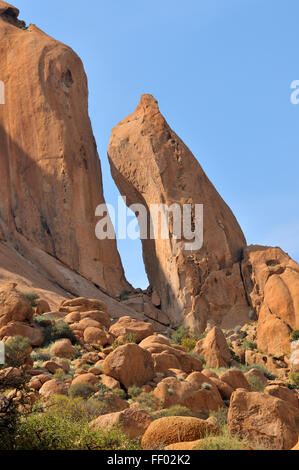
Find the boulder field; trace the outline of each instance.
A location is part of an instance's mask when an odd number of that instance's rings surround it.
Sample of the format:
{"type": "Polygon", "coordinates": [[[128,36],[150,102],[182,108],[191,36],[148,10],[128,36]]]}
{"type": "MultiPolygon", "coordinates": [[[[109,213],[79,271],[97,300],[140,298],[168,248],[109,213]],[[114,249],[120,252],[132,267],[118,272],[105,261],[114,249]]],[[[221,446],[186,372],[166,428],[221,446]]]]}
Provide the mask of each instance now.
{"type": "Polygon", "coordinates": [[[107,306],[100,300],[81,297],[63,301],[56,312],[46,311],[46,301],[36,299],[36,306],[12,284],[0,288],[0,339],[7,347],[7,363],[0,367],[0,390],[8,388],[6,395],[0,395],[0,407],[19,380],[26,380],[25,399],[32,404],[41,403],[47,411],[47,405],[62,396],[79,399],[90,411],[101,405],[96,415],[91,414],[89,428],[96,430],[121,428],[128,438],[136,440],[143,449],[205,449],[212,445],[219,448],[264,449],[289,450],[296,446],[299,433],[299,391],[294,368],[286,356],[277,360],[265,354],[260,365],[257,346],[250,346],[250,355],[246,354],[247,348],[257,329],[250,323],[237,330],[221,330],[218,326],[207,329],[199,340],[186,332],[184,337],[178,338],[167,328],[163,334],[156,332],[150,322],[127,317],[112,319],[107,312],[107,306]],[[20,338],[28,341],[24,347],[20,346],[20,338]]]}

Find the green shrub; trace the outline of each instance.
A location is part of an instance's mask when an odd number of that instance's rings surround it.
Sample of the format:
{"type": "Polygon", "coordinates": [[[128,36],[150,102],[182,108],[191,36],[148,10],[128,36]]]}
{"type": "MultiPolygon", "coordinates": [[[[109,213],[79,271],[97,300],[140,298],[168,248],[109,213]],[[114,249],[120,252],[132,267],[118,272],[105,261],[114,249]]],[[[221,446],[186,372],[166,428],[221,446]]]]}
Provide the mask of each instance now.
{"type": "Polygon", "coordinates": [[[77,383],[75,384],[74,384],[70,387],[68,392],[70,397],[74,398],[79,397],[86,399],[92,396],[95,392],[95,391],[94,387],[87,383],[77,383]]]}
{"type": "Polygon", "coordinates": [[[121,292],[119,296],[119,299],[121,302],[127,300],[129,296],[131,293],[130,291],[126,290],[125,290],[121,292]]]}
{"type": "Polygon", "coordinates": [[[118,388],[112,390],[112,392],[117,396],[122,399],[126,399],[127,395],[125,391],[122,389],[116,389],[118,388]]]}
{"type": "Polygon", "coordinates": [[[182,341],[182,339],[189,336],[189,327],[181,326],[176,329],[176,330],[172,332],[171,338],[173,342],[180,345],[182,341]]]}
{"type": "Polygon", "coordinates": [[[16,450],[136,450],[140,448],[137,442],[129,439],[120,429],[116,428],[109,430],[104,429],[100,430],[94,430],[88,426],[88,422],[85,418],[79,417],[75,418],[67,412],[49,408],[45,413],[34,413],[23,419],[19,428],[19,435],[16,444],[16,450]]]}
{"type": "Polygon", "coordinates": [[[265,387],[264,383],[262,381],[259,377],[251,376],[253,377],[247,377],[248,382],[250,385],[252,389],[252,391],[257,392],[263,392],[265,387]]]}
{"type": "Polygon", "coordinates": [[[255,350],[257,348],[257,344],[255,342],[251,342],[246,340],[244,340],[242,344],[242,346],[246,349],[255,350]]]}
{"type": "Polygon", "coordinates": [[[7,366],[15,367],[19,367],[23,365],[28,357],[31,347],[29,339],[22,336],[17,335],[10,339],[5,345],[5,357],[7,366]]]}
{"type": "Polygon", "coordinates": [[[241,328],[243,328],[239,325],[235,326],[237,327],[234,327],[233,331],[238,334],[239,333],[241,332],[241,328]]]}
{"type": "Polygon", "coordinates": [[[215,436],[211,436],[201,440],[196,449],[197,450],[205,451],[234,450],[249,450],[249,446],[244,441],[240,441],[237,437],[230,436],[228,432],[215,436]]]}
{"type": "Polygon", "coordinates": [[[201,389],[207,390],[211,390],[212,389],[212,385],[208,383],[205,382],[201,384],[201,389]]]}
{"type": "Polygon", "coordinates": [[[30,356],[33,360],[34,362],[39,361],[46,362],[44,361],[48,361],[54,356],[51,354],[43,350],[34,350],[31,354],[30,356]]]}
{"type": "Polygon", "coordinates": [[[230,351],[231,359],[237,362],[241,363],[241,360],[239,356],[237,356],[233,349],[230,349],[230,351]]]}
{"type": "Polygon", "coordinates": [[[55,323],[55,324],[47,326],[45,329],[45,344],[48,344],[57,341],[57,340],[66,338],[70,340],[73,344],[77,341],[75,336],[69,325],[65,322],[63,321],[59,321],[55,323]]]}
{"type": "Polygon", "coordinates": [[[296,330],[292,331],[291,336],[291,340],[294,341],[295,341],[299,340],[299,330],[296,330]]]}
{"type": "Polygon", "coordinates": [[[256,369],[262,372],[264,375],[268,380],[272,380],[276,379],[276,376],[270,372],[262,365],[261,364],[245,365],[240,364],[240,368],[244,373],[247,372],[252,369],[256,369]]]}
{"type": "Polygon", "coordinates": [[[201,361],[203,366],[206,364],[206,361],[204,357],[193,351],[191,351],[190,350],[189,355],[201,361]]]}
{"type": "Polygon", "coordinates": [[[124,341],[122,341],[118,339],[115,340],[111,346],[112,350],[114,350],[118,348],[120,346],[131,343],[136,343],[137,341],[136,334],[132,332],[127,334],[124,341]]]}
{"type": "Polygon", "coordinates": [[[162,410],[157,412],[154,414],[154,418],[157,419],[165,417],[176,416],[185,416],[194,417],[195,415],[190,409],[184,406],[179,405],[175,405],[173,406],[162,410]]]}
{"type": "Polygon", "coordinates": [[[32,307],[36,307],[38,304],[38,302],[37,302],[40,297],[39,294],[38,294],[34,292],[24,292],[22,293],[30,303],[32,307]]]}
{"type": "Polygon", "coordinates": [[[140,407],[150,412],[152,411],[156,411],[160,408],[160,403],[159,399],[155,396],[153,392],[148,393],[144,392],[141,393],[141,394],[134,398],[134,401],[138,403],[140,407]]]}
{"type": "Polygon", "coordinates": [[[195,337],[183,337],[181,341],[181,346],[185,349],[190,352],[195,348],[197,341],[195,337]]]}
{"type": "Polygon", "coordinates": [[[0,450],[13,450],[18,437],[18,429],[23,416],[20,411],[19,405],[22,405],[22,413],[30,412],[31,408],[30,404],[26,403],[26,395],[29,390],[26,384],[28,378],[23,373],[17,380],[9,378],[3,379],[0,382],[0,450]],[[16,391],[9,399],[5,395],[6,391],[12,388],[16,391]],[[14,398],[18,396],[17,400],[14,398]]]}
{"type": "Polygon", "coordinates": [[[214,411],[210,412],[210,416],[216,417],[218,425],[223,430],[227,423],[228,408],[220,408],[216,411],[214,411]]]}
{"type": "Polygon", "coordinates": [[[298,389],[299,387],[299,374],[294,372],[291,372],[289,375],[289,379],[290,383],[293,387],[298,389]]]}
{"type": "Polygon", "coordinates": [[[142,393],[142,389],[139,387],[135,385],[128,388],[128,396],[131,398],[135,398],[142,393]]]}

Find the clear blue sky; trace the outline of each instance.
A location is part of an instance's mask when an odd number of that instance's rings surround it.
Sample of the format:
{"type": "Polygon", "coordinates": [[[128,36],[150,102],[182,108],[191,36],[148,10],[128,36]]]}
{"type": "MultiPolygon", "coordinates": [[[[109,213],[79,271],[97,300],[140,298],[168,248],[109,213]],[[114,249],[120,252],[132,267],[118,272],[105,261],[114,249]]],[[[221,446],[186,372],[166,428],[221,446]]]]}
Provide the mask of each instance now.
{"type": "MultiPolygon", "coordinates": [[[[34,23],[50,35],[72,47],[82,59],[89,79],[90,99],[90,113],[102,163],[105,196],[107,202],[115,203],[118,193],[111,177],[106,154],[111,128],[134,110],[142,93],[152,93],[159,101],[161,110],[173,128],[191,149],[222,196],[233,210],[246,236],[248,243],[267,244],[281,247],[299,262],[299,222],[298,218],[299,182],[299,105],[295,106],[290,103],[290,83],[299,78],[298,46],[299,42],[299,0],[91,0],[84,2],[77,0],[14,0],[13,4],[21,10],[20,18],[29,23],[34,23]]],[[[143,266],[140,242],[120,241],[118,245],[128,279],[137,287],[146,287],[147,281],[143,266]]]]}

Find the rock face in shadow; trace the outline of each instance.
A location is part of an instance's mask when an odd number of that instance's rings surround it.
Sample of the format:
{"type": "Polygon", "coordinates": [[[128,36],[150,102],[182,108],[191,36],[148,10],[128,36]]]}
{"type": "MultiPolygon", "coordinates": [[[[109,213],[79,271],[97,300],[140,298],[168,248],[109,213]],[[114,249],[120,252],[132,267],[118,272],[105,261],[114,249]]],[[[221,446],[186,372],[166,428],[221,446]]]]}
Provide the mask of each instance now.
{"type": "Polygon", "coordinates": [[[96,217],[95,212],[97,205],[104,202],[100,164],[88,114],[88,93],[86,76],[80,59],[70,48],[53,39],[33,25],[26,28],[25,23],[17,19],[19,10],[0,0],[0,50],[1,78],[5,86],[5,105],[0,104],[0,239],[9,243],[28,259],[33,248],[40,250],[111,294],[117,294],[128,287],[114,240],[98,241],[95,236],[96,217]],[[24,245],[29,245],[31,249],[27,250],[24,245]]]}
{"type": "MultiPolygon", "coordinates": [[[[174,238],[173,226],[170,222],[170,239],[143,239],[143,254],[146,270],[151,284],[160,297],[162,310],[168,314],[174,324],[179,324],[183,321],[197,331],[204,330],[209,319],[225,328],[248,321],[249,305],[247,301],[240,271],[240,263],[246,243],[244,236],[232,212],[220,196],[189,149],[171,129],[160,112],[157,101],[150,95],[143,95],[136,111],[118,124],[112,131],[108,153],[113,178],[122,195],[126,196],[128,205],[139,203],[144,204],[149,212],[151,204],[165,204],[170,207],[173,203],[193,205],[192,223],[195,219],[194,204],[203,204],[203,245],[201,249],[185,250],[186,240],[174,238]]],[[[158,222],[153,220],[154,229],[158,231],[158,222]]]]}

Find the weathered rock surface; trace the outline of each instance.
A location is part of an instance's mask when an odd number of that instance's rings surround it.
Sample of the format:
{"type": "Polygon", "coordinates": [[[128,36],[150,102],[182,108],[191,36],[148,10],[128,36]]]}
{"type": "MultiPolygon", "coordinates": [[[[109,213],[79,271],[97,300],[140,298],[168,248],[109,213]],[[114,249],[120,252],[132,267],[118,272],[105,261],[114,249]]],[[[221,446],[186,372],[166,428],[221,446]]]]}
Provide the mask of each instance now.
{"type": "Polygon", "coordinates": [[[151,423],[152,423],[153,419],[147,412],[141,409],[135,408],[129,408],[122,411],[104,415],[100,416],[95,420],[90,423],[90,426],[96,429],[101,429],[103,428],[110,429],[114,426],[120,426],[123,432],[129,436],[132,439],[140,438],[145,432],[151,423]]]}
{"type": "Polygon", "coordinates": [[[63,339],[57,340],[51,347],[50,352],[55,356],[57,356],[61,358],[71,358],[75,353],[75,349],[71,343],[70,339],[64,338],[63,339]]]}
{"type": "Polygon", "coordinates": [[[141,386],[152,379],[154,376],[154,363],[150,353],[135,344],[131,343],[120,346],[108,355],[103,364],[103,370],[105,374],[114,378],[120,382],[127,389],[133,385],[141,386]]]}
{"type": "Polygon", "coordinates": [[[244,252],[244,259],[242,263],[242,268],[243,276],[248,294],[251,302],[258,316],[257,341],[258,348],[264,352],[279,355],[290,351],[290,334],[292,330],[299,328],[299,265],[295,262],[285,253],[280,248],[276,248],[259,246],[249,246],[244,252]]]}
{"type": "Polygon", "coordinates": [[[66,395],[68,391],[68,385],[64,383],[55,379],[53,379],[43,383],[42,387],[39,389],[39,393],[43,398],[47,399],[54,395],[66,395]]]}
{"type": "Polygon", "coordinates": [[[116,294],[128,286],[124,278],[123,270],[114,240],[99,241],[95,236],[95,210],[97,205],[104,202],[100,164],[88,114],[88,100],[87,79],[80,59],[70,48],[52,38],[32,24],[27,28],[17,20],[18,10],[0,1],[0,44],[1,80],[5,83],[6,106],[0,106],[0,239],[9,242],[30,260],[34,262],[27,245],[49,255],[110,293],[116,294]]]}
{"type": "Polygon", "coordinates": [[[10,337],[17,336],[22,336],[28,338],[32,346],[38,346],[43,343],[44,337],[42,330],[33,323],[33,310],[31,305],[27,298],[20,292],[16,288],[16,284],[12,283],[8,283],[0,287],[0,340],[10,337]]]}
{"type": "Polygon", "coordinates": [[[109,332],[116,336],[122,336],[126,337],[127,335],[132,334],[135,336],[136,342],[140,342],[147,337],[153,335],[154,331],[152,324],[144,322],[138,321],[137,320],[127,316],[123,316],[113,325],[112,325],[109,332]]]}
{"type": "Polygon", "coordinates": [[[233,390],[237,390],[238,388],[242,388],[251,391],[251,388],[245,376],[242,371],[235,369],[231,369],[227,371],[226,371],[219,376],[219,379],[229,385],[233,390]]]}
{"type": "MultiPolygon", "coordinates": [[[[126,196],[128,204],[141,203],[149,209],[151,204],[204,204],[204,243],[202,248],[186,252],[184,245],[186,240],[168,239],[142,240],[144,261],[151,285],[161,300],[161,309],[170,315],[172,323],[181,323],[183,319],[198,331],[204,329],[208,318],[212,316],[218,324],[227,326],[231,324],[244,323],[248,318],[249,309],[240,274],[240,263],[242,251],[246,244],[243,234],[234,216],[208,179],[196,159],[175,133],[170,128],[159,111],[157,101],[150,95],[143,95],[135,112],[122,121],[113,129],[108,152],[111,166],[112,175],[121,193],[126,196]]],[[[170,223],[171,236],[174,234],[170,223]]],[[[158,225],[154,227],[158,231],[158,225]]]]}
{"type": "Polygon", "coordinates": [[[229,430],[232,434],[236,434],[242,438],[246,438],[258,448],[263,448],[277,450],[289,450],[297,443],[299,430],[299,410],[285,401],[265,393],[251,392],[241,389],[239,389],[232,394],[228,416],[228,422],[229,430]]]}
{"type": "Polygon", "coordinates": [[[209,332],[205,338],[197,343],[195,349],[196,352],[204,357],[207,366],[213,368],[228,367],[230,363],[231,359],[231,354],[224,335],[222,331],[219,327],[213,327],[209,332]]]}
{"type": "Polygon", "coordinates": [[[153,421],[147,429],[142,439],[142,445],[143,449],[157,449],[180,441],[185,442],[198,440],[203,437],[208,433],[212,435],[218,433],[218,429],[216,427],[205,421],[197,418],[189,417],[165,417],[153,421]]]}
{"type": "Polygon", "coordinates": [[[201,412],[206,413],[210,411],[216,411],[221,408],[225,407],[224,403],[216,386],[209,379],[198,372],[194,372],[183,381],[173,377],[169,377],[164,379],[159,383],[154,391],[155,396],[160,400],[162,408],[168,408],[175,405],[181,405],[186,407],[197,413],[201,412]],[[209,386],[208,388],[205,384],[209,386]],[[202,387],[203,384],[205,388],[202,387]]]}
{"type": "MultiPolygon", "coordinates": [[[[165,353],[169,355],[175,356],[179,364],[179,369],[187,373],[190,373],[194,371],[202,371],[202,362],[197,358],[192,356],[185,351],[181,346],[177,345],[171,345],[169,340],[165,337],[161,335],[153,335],[144,339],[139,345],[139,346],[148,351],[156,358],[158,354],[165,353]]],[[[158,362],[161,366],[161,359],[162,359],[165,365],[166,358],[161,358],[161,357],[156,360],[158,360],[157,367],[159,367],[158,362]]],[[[176,361],[172,364],[177,366],[176,361]]]]}

